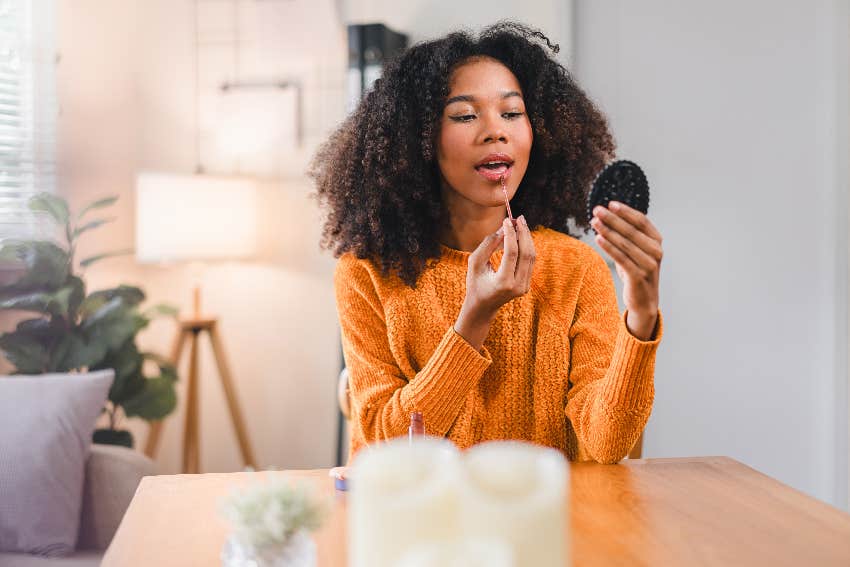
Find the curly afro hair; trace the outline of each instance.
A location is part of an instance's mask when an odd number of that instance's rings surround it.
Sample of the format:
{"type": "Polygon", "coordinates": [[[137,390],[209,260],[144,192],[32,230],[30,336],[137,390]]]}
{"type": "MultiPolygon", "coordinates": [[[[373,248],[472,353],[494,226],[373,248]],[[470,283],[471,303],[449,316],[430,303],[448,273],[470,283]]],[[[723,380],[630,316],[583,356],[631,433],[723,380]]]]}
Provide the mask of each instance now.
{"type": "Polygon", "coordinates": [[[454,32],[440,39],[414,45],[387,64],[382,74],[354,111],[318,151],[308,172],[317,184],[315,196],[328,212],[321,245],[338,257],[347,252],[375,261],[385,275],[395,274],[413,288],[423,271],[441,256],[438,235],[445,217],[440,188],[440,175],[436,158],[436,142],[452,71],[471,58],[490,57],[504,64],[518,79],[534,135],[528,169],[511,203],[515,215],[523,214],[532,226],[544,226],[570,235],[569,218],[578,229],[589,230],[585,201],[593,178],[614,155],[615,145],[604,116],[576,83],[568,71],[549,55],[559,50],[540,32],[515,22],[501,22],[483,30],[477,37],[465,32],[454,32]]]}

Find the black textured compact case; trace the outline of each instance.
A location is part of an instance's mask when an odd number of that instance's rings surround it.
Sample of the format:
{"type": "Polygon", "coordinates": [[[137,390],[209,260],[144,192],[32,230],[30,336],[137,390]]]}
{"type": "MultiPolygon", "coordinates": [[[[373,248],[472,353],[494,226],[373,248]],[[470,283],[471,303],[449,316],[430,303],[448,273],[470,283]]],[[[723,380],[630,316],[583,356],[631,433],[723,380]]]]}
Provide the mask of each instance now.
{"type": "Polygon", "coordinates": [[[636,163],[626,160],[618,160],[607,165],[597,176],[592,185],[588,201],[587,209],[588,219],[592,219],[594,207],[599,206],[607,207],[610,201],[619,201],[645,214],[648,212],[649,202],[649,186],[645,174],[636,163]]]}

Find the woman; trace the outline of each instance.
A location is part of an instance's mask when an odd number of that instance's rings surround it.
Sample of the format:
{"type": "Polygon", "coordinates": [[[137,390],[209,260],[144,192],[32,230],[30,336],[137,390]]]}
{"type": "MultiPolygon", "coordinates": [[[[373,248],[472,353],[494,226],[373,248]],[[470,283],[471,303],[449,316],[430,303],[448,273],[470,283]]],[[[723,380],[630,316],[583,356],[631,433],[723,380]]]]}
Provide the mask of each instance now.
{"type": "Polygon", "coordinates": [[[541,33],[514,23],[501,23],[484,30],[477,38],[461,32],[414,46],[390,64],[356,110],[316,155],[312,169],[319,199],[328,211],[323,242],[340,258],[334,279],[352,402],[352,455],[366,444],[406,434],[412,412],[423,412],[427,434],[447,437],[462,448],[491,439],[517,439],[558,448],[570,459],[610,463],[623,459],[638,438],[652,410],[655,354],[662,332],[658,293],[662,235],[643,214],[617,202],[593,211],[593,220],[586,220],[585,205],[591,181],[615,153],[604,117],[547,50],[558,52],[541,33]],[[568,221],[586,231],[593,226],[599,246],[613,259],[624,284],[625,314],[619,316],[614,285],[605,261],[591,248],[570,235],[568,221]],[[502,182],[517,218],[516,228],[507,218],[502,182]]]}

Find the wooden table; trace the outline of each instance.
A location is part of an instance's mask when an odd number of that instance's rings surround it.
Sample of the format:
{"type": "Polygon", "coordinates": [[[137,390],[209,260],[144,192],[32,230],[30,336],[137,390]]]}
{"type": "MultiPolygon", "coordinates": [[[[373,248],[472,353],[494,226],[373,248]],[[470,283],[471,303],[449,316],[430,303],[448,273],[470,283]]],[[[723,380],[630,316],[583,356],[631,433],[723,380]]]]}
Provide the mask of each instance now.
{"type": "MultiPolygon", "coordinates": [[[[808,497],[736,461],[723,457],[629,460],[617,465],[571,464],[570,535],[574,567],[614,565],[785,565],[850,566],[850,515],[808,497]]],[[[106,567],[220,565],[219,553],[228,531],[217,511],[219,499],[235,485],[244,485],[260,473],[233,473],[144,477],[102,564],[106,567]]],[[[316,537],[320,567],[346,565],[346,498],[335,492],[326,470],[261,473],[318,480],[335,503],[331,516],[316,537]]]]}

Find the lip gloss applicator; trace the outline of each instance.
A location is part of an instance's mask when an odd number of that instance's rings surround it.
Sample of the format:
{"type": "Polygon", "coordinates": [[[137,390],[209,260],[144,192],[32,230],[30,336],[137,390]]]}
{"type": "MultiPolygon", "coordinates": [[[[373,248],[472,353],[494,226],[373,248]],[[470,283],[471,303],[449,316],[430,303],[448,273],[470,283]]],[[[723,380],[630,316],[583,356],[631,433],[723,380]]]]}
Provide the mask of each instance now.
{"type": "Polygon", "coordinates": [[[409,442],[413,442],[418,436],[424,436],[425,432],[423,416],[422,412],[415,411],[410,414],[410,425],[408,431],[409,442]]]}
{"type": "Polygon", "coordinates": [[[425,435],[425,430],[423,414],[418,408],[419,408],[417,401],[417,390],[414,384],[413,391],[414,410],[410,415],[410,424],[408,430],[408,438],[410,443],[413,443],[416,438],[425,435]]]}
{"type": "Polygon", "coordinates": [[[509,202],[509,200],[506,188],[505,176],[504,175],[500,177],[501,185],[503,191],[508,217],[509,217],[514,228],[516,229],[517,223],[516,219],[513,218],[509,202]]]}

